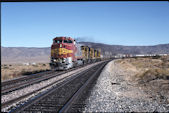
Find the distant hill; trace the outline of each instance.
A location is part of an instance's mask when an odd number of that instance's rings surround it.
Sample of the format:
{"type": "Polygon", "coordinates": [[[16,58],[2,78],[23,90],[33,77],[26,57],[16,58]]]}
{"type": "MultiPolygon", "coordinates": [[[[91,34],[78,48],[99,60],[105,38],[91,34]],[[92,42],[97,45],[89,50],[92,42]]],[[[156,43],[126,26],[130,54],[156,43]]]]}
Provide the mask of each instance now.
{"type": "Polygon", "coordinates": [[[87,45],[94,48],[101,48],[102,52],[103,55],[106,51],[107,51],[112,53],[113,55],[120,54],[165,54],[165,53],[169,54],[169,44],[162,44],[151,46],[130,46],[114,45],[109,45],[100,43],[84,42],[79,42],[82,44],[87,45]]]}
{"type": "Polygon", "coordinates": [[[27,47],[1,47],[1,62],[2,64],[17,63],[32,62],[40,63],[44,62],[45,63],[50,61],[50,47],[43,48],[27,47]]]}
{"type": "MultiPolygon", "coordinates": [[[[41,62],[46,63],[50,61],[50,47],[39,48],[33,47],[1,47],[1,62],[2,64],[19,63],[30,62],[43,63],[41,62]]],[[[109,45],[100,43],[84,42],[80,42],[80,44],[87,45],[94,48],[101,49],[103,55],[104,55],[111,52],[112,55],[121,54],[167,54],[165,53],[169,54],[169,44],[163,44],[151,46],[131,46],[113,45],[109,45]]]]}

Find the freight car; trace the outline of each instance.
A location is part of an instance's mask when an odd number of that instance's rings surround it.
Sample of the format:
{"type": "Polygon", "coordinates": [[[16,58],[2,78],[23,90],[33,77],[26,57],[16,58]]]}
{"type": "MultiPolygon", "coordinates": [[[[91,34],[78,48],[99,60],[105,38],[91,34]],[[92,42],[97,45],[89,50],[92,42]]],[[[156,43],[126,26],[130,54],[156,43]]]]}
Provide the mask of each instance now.
{"type": "Polygon", "coordinates": [[[69,37],[56,37],[53,39],[53,43],[51,47],[51,58],[50,65],[51,69],[62,70],[64,70],[81,65],[88,63],[96,62],[97,61],[101,60],[100,55],[101,55],[101,51],[93,48],[76,43],[76,42],[73,38],[69,37]]]}

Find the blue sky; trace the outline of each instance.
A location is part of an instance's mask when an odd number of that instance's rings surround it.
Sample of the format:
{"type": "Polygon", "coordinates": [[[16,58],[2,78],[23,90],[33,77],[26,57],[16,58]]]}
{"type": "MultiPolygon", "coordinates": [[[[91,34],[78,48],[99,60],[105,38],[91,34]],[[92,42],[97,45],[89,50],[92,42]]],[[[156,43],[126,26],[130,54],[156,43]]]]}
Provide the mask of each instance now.
{"type": "Polygon", "coordinates": [[[136,45],[149,45],[164,44],[169,43],[169,2],[166,1],[162,2],[123,2],[115,2],[108,2],[5,2],[1,3],[1,45],[7,47],[50,47],[52,43],[52,39],[57,36],[69,36],[75,38],[79,37],[85,41],[88,41],[102,43],[113,45],[127,45],[131,46],[136,45]]]}

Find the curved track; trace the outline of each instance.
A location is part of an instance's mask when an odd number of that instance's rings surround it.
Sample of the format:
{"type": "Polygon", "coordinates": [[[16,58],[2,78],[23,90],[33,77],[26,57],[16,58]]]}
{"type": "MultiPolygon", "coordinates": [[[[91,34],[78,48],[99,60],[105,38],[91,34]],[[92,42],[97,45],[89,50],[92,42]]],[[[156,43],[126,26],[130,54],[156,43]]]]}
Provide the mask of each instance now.
{"type": "Polygon", "coordinates": [[[34,74],[27,76],[23,76],[19,78],[2,82],[1,87],[1,95],[3,95],[16,90],[23,88],[28,86],[42,81],[47,80],[56,76],[59,76],[60,75],[76,69],[79,68],[83,67],[83,66],[87,66],[85,65],[84,65],[82,66],[81,66],[74,68],[64,71],[55,71],[57,72],[53,71],[42,72],[40,73],[34,74]]]}
{"type": "Polygon", "coordinates": [[[61,82],[55,86],[32,99],[25,103],[26,104],[21,105],[15,109],[12,109],[11,112],[38,112],[36,111],[43,112],[65,112],[76,111],[80,108],[72,107],[77,103],[80,98],[84,96],[84,91],[87,91],[90,86],[99,75],[101,71],[107,63],[109,61],[106,61],[94,66],[93,67],[82,72],[61,82]]]}
{"type": "Polygon", "coordinates": [[[18,83],[18,81],[22,81],[22,80],[35,78],[43,76],[44,74],[48,74],[54,72],[52,71],[44,71],[46,72],[42,72],[34,74],[22,76],[14,79],[4,81],[1,83],[1,87],[9,86],[9,85],[18,83]]]}

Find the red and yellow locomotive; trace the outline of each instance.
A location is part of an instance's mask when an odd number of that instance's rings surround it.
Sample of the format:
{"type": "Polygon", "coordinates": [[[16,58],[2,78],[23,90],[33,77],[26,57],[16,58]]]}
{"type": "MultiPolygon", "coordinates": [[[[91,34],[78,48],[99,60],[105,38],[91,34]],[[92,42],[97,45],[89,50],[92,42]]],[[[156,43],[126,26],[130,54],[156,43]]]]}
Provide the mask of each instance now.
{"type": "Polygon", "coordinates": [[[53,39],[53,43],[51,47],[51,60],[50,65],[52,69],[61,70],[63,70],[71,68],[79,65],[83,65],[84,63],[88,63],[99,60],[100,58],[100,51],[96,50],[92,49],[94,48],[90,48],[87,46],[83,46],[79,44],[77,44],[75,40],[73,38],[69,37],[57,37],[53,39]]]}

